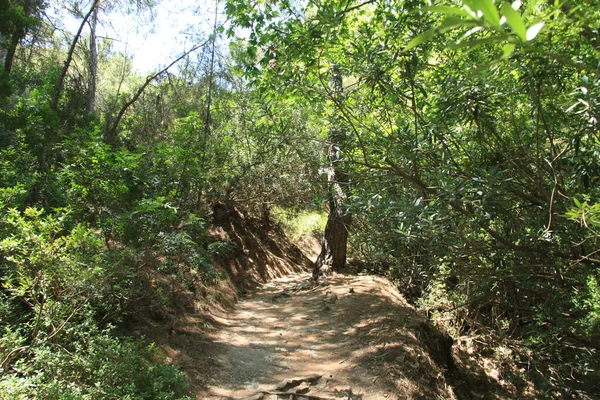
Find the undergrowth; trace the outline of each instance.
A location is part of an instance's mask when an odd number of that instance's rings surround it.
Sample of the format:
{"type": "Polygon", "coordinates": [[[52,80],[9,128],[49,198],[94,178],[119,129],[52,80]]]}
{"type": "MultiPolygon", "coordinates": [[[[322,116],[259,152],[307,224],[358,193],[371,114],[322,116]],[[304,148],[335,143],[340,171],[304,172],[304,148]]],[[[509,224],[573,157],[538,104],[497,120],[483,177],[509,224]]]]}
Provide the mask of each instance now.
{"type": "Polygon", "coordinates": [[[286,234],[293,240],[297,240],[304,235],[311,235],[314,231],[323,232],[327,221],[327,216],[324,212],[320,212],[311,210],[300,210],[302,211],[288,210],[277,206],[272,209],[272,212],[275,220],[282,225],[286,234]]]}
{"type": "Polygon", "coordinates": [[[74,223],[70,210],[64,209],[49,213],[41,208],[26,208],[22,211],[5,207],[0,197],[0,399],[186,399],[187,385],[181,372],[173,366],[165,365],[165,358],[156,347],[141,340],[116,336],[113,326],[128,317],[137,303],[143,302],[148,309],[159,309],[176,286],[185,289],[199,283],[210,284],[215,278],[204,243],[207,237],[194,231],[203,231],[204,222],[189,216],[181,223],[181,215],[167,207],[157,205],[139,212],[114,218],[112,222],[113,230],[99,230],[84,223],[74,223]],[[147,225],[143,229],[129,231],[119,228],[140,222],[147,225]],[[157,272],[168,278],[164,287],[151,279],[157,272]]]}

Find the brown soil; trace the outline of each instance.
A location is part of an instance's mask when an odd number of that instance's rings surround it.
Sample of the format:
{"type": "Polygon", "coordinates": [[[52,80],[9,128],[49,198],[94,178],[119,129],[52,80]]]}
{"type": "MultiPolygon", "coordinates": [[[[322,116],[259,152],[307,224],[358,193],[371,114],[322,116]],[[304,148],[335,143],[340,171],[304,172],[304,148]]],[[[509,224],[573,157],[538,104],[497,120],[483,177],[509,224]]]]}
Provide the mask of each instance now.
{"type": "Polygon", "coordinates": [[[298,274],[275,280],[265,285],[254,294],[242,300],[232,312],[219,319],[220,325],[208,331],[204,353],[205,367],[196,371],[197,399],[215,399],[242,398],[270,388],[287,378],[317,374],[322,376],[310,389],[309,394],[325,398],[380,399],[433,398],[454,398],[454,391],[445,378],[446,371],[451,365],[451,341],[444,340],[444,336],[435,332],[427,323],[384,279],[371,276],[352,276],[336,275],[329,280],[329,285],[312,288],[308,274],[298,274]],[[431,348],[423,347],[424,342],[432,343],[431,348]]]}
{"type": "MultiPolygon", "coordinates": [[[[222,211],[215,219],[213,234],[218,239],[232,244],[236,252],[216,261],[227,275],[217,286],[196,288],[195,293],[184,290],[176,291],[160,316],[138,320],[132,330],[164,350],[168,363],[176,365],[185,372],[190,385],[190,395],[198,399],[241,399],[255,394],[252,398],[277,399],[260,392],[273,391],[274,385],[286,379],[317,374],[321,378],[298,385],[315,399],[414,399],[493,398],[490,381],[476,364],[466,365],[453,351],[452,339],[435,328],[403,298],[387,280],[381,277],[337,274],[329,278],[326,285],[314,287],[309,278],[310,260],[276,228],[264,230],[258,221],[242,217],[238,212],[222,211]]],[[[314,250],[318,246],[308,238],[302,249],[314,250]]]]}

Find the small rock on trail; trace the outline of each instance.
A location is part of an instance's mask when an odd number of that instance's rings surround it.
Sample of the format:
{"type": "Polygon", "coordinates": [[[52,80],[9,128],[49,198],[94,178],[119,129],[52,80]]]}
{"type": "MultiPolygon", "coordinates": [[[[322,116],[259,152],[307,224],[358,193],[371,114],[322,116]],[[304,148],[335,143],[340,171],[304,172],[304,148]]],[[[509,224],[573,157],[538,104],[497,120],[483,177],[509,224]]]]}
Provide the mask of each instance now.
{"type": "Polygon", "coordinates": [[[326,399],[333,398],[356,399],[455,398],[452,387],[446,378],[448,365],[439,365],[447,358],[430,353],[439,347],[423,342],[437,339],[422,328],[428,322],[412,308],[387,280],[372,276],[348,276],[336,274],[329,278],[329,286],[312,286],[309,274],[297,274],[272,281],[238,303],[233,311],[208,333],[208,337],[202,349],[197,349],[197,356],[212,361],[187,372],[193,374],[194,390],[197,399],[211,400],[253,398],[275,399],[277,384],[297,377],[320,376],[320,378],[300,383],[305,395],[293,397],[299,399],[326,399]]]}

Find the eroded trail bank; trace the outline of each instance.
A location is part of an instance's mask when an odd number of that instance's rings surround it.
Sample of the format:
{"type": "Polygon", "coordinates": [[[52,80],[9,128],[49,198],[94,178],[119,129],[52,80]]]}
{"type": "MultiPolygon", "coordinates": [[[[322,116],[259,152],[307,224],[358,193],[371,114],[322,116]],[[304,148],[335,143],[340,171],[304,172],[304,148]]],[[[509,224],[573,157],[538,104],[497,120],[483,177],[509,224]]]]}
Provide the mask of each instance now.
{"type": "Polygon", "coordinates": [[[197,399],[239,399],[251,396],[268,399],[277,397],[266,392],[299,390],[314,398],[378,399],[431,398],[455,398],[455,390],[448,378],[452,372],[451,339],[432,328],[395,290],[386,280],[371,276],[352,276],[336,275],[329,279],[327,286],[312,287],[308,274],[297,274],[270,282],[251,295],[241,300],[233,311],[216,320],[216,326],[208,330],[206,340],[197,356],[202,358],[202,365],[192,365],[197,399]],[[279,382],[296,377],[310,378],[301,383],[291,382],[286,388],[276,387],[279,382]]]}

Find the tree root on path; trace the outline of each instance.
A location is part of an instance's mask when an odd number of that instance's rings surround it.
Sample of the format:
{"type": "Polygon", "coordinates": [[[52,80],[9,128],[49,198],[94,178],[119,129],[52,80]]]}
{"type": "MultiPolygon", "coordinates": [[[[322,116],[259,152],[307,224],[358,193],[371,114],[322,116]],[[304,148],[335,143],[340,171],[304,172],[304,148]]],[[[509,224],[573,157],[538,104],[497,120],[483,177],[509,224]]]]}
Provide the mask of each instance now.
{"type": "Polygon", "coordinates": [[[270,391],[264,390],[266,391],[260,391],[251,396],[245,397],[238,400],[258,400],[263,399],[265,395],[286,396],[293,396],[292,399],[297,398],[303,398],[311,400],[338,400],[334,398],[324,397],[306,394],[303,394],[295,392],[288,392],[270,391]]]}
{"type": "Polygon", "coordinates": [[[314,374],[304,377],[300,377],[288,378],[282,381],[278,384],[274,386],[274,391],[285,391],[289,389],[297,386],[304,382],[308,382],[312,383],[319,380],[323,375],[314,374]]]}
{"type": "Polygon", "coordinates": [[[300,393],[299,391],[287,391],[290,389],[296,387],[305,382],[313,383],[319,380],[323,375],[314,374],[310,376],[289,378],[285,379],[278,384],[274,386],[272,390],[259,391],[250,396],[238,400],[258,400],[263,399],[265,395],[286,396],[291,399],[302,398],[312,400],[335,400],[335,399],[300,393]]]}

